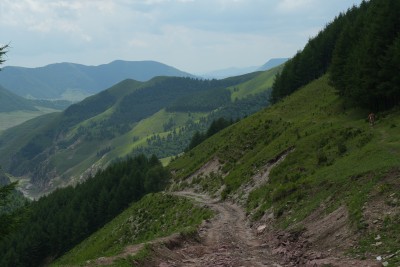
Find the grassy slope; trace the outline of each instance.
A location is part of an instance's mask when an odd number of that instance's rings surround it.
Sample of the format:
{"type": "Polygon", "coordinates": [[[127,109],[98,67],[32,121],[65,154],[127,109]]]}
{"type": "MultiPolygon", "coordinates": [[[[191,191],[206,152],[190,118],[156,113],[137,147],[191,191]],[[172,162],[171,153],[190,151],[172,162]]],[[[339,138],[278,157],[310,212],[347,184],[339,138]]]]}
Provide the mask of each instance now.
{"type": "Polygon", "coordinates": [[[0,132],[1,132],[7,129],[23,123],[24,122],[39,116],[49,113],[53,112],[57,112],[58,110],[46,108],[36,107],[39,109],[36,111],[25,111],[21,110],[19,111],[5,112],[1,112],[0,115],[0,132]]]}
{"type": "Polygon", "coordinates": [[[262,72],[252,79],[237,86],[233,86],[229,88],[232,92],[231,97],[232,100],[241,99],[249,95],[254,94],[260,93],[272,87],[273,82],[276,74],[281,71],[284,65],[279,65],[281,66],[276,67],[264,72],[262,72]]]}
{"type": "MultiPolygon", "coordinates": [[[[224,164],[223,171],[230,173],[223,179],[227,189],[221,194],[226,198],[252,177],[261,167],[281,153],[291,147],[296,148],[282,163],[272,170],[269,182],[250,194],[247,204],[248,212],[257,220],[268,210],[272,210],[277,218],[277,226],[285,228],[303,219],[325,201],[329,211],[341,205],[347,205],[353,226],[367,236],[360,246],[358,252],[366,250],[382,253],[395,252],[399,249],[400,217],[385,217],[385,226],[380,231],[384,246],[374,247],[376,232],[369,231],[362,213],[362,208],[370,199],[373,192],[379,191],[383,198],[395,197],[400,198],[400,190],[399,181],[390,184],[387,179],[387,174],[400,166],[400,113],[399,109],[379,115],[379,119],[374,127],[370,127],[366,120],[368,111],[354,109],[344,104],[329,84],[326,76],[313,82],[279,103],[252,116],[226,129],[197,147],[192,151],[170,164],[170,168],[176,171],[176,180],[182,180],[215,156],[224,164]]],[[[399,257],[392,262],[400,261],[399,257]]]]}
{"type": "Polygon", "coordinates": [[[148,195],[138,202],[133,204],[116,218],[102,228],[55,262],[52,266],[76,266],[85,265],[86,261],[109,256],[117,255],[122,252],[125,247],[129,245],[150,241],[156,238],[170,235],[174,233],[185,231],[200,224],[203,220],[211,217],[212,211],[195,206],[189,199],[159,193],[148,195]]]}
{"type": "MultiPolygon", "coordinates": [[[[104,164],[116,158],[125,156],[131,153],[138,146],[146,145],[146,141],[148,137],[154,134],[167,135],[170,131],[165,132],[163,129],[163,124],[171,118],[175,121],[176,124],[175,129],[177,129],[185,124],[189,117],[188,113],[170,113],[162,110],[138,123],[128,132],[100,144],[93,142],[80,147],[75,150],[65,150],[58,154],[53,158],[54,162],[58,169],[63,172],[65,176],[74,176],[76,178],[83,172],[96,162],[99,164],[104,164]],[[96,156],[96,152],[107,147],[111,147],[111,151],[102,158],[96,156]]],[[[81,125],[87,125],[92,121],[97,121],[106,114],[103,113],[95,117],[82,123],[77,125],[76,129],[81,125]]],[[[191,113],[191,118],[196,121],[202,116],[206,114],[202,113],[191,113]]],[[[112,113],[110,112],[106,111],[106,113],[112,113]]]]}
{"type": "Polygon", "coordinates": [[[4,167],[8,166],[11,160],[10,155],[14,154],[31,140],[31,139],[36,133],[44,131],[53,125],[47,123],[50,121],[57,121],[60,116],[60,112],[54,112],[37,117],[27,121],[10,129],[8,129],[1,133],[4,140],[8,140],[6,144],[2,144],[0,151],[0,157],[4,167]]]}

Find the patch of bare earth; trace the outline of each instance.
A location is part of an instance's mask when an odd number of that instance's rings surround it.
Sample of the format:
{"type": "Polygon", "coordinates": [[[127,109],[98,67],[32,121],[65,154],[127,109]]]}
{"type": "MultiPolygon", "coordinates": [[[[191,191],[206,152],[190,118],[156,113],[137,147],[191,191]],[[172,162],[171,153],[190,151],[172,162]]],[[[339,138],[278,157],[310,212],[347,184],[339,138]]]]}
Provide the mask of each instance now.
{"type": "Polygon", "coordinates": [[[251,179],[249,182],[241,186],[238,191],[240,195],[235,196],[235,201],[243,205],[245,204],[251,191],[259,187],[268,182],[270,173],[273,168],[281,163],[290,153],[294,151],[294,146],[281,153],[271,160],[267,162],[264,166],[257,170],[255,175],[251,179]]]}
{"type": "MultiPolygon", "coordinates": [[[[321,206],[312,213],[304,220],[294,225],[286,231],[279,231],[273,228],[274,220],[273,213],[268,213],[258,222],[252,227],[256,228],[263,227],[263,234],[265,242],[269,245],[274,254],[282,256],[285,261],[285,265],[292,266],[382,266],[382,263],[376,260],[378,255],[372,251],[363,256],[368,260],[359,260],[346,256],[346,252],[357,246],[362,233],[358,231],[350,224],[349,213],[346,206],[341,206],[327,215],[325,206],[322,202],[321,206]]],[[[367,226],[367,232],[378,233],[376,241],[376,246],[383,245],[379,238],[379,231],[383,226],[385,218],[397,216],[400,214],[400,201],[396,192],[400,192],[400,170],[396,169],[389,172],[369,195],[368,200],[364,205],[362,210],[363,214],[363,219],[367,226]]],[[[383,259],[391,256],[385,255],[380,255],[383,259]]]]}
{"type": "MultiPolygon", "coordinates": [[[[124,251],[117,255],[108,257],[101,257],[94,260],[91,260],[86,262],[86,266],[104,266],[113,264],[116,260],[126,258],[130,256],[136,255],[140,250],[144,248],[144,244],[142,242],[141,244],[131,245],[125,247],[124,251]]],[[[151,245],[156,246],[160,244],[176,244],[181,242],[181,236],[178,234],[173,234],[173,235],[165,237],[155,239],[150,242],[146,243],[151,245]]]]}
{"type": "Polygon", "coordinates": [[[281,266],[264,243],[252,232],[250,227],[246,224],[246,217],[242,209],[234,204],[223,202],[218,202],[205,196],[191,192],[178,192],[174,194],[194,199],[198,202],[208,206],[216,212],[216,216],[211,220],[207,222],[200,228],[198,242],[187,242],[178,247],[170,248],[165,247],[161,249],[155,250],[157,261],[154,262],[155,266],[165,267],[180,266],[222,266],[281,266]]]}
{"type": "Polygon", "coordinates": [[[393,217],[400,214],[400,202],[399,195],[395,193],[400,191],[400,169],[393,169],[386,175],[377,188],[370,193],[369,197],[369,201],[364,204],[363,209],[363,217],[368,226],[369,231],[379,230],[382,226],[385,217],[393,217]]]}
{"type": "MultiPolygon", "coordinates": [[[[264,218],[264,224],[265,230],[262,235],[264,242],[268,244],[273,254],[281,256],[284,260],[284,266],[335,266],[339,267],[356,266],[382,266],[375,259],[365,260],[352,259],[344,255],[344,251],[356,245],[357,235],[350,225],[348,218],[348,211],[343,205],[334,211],[326,215],[322,206],[300,223],[295,225],[286,231],[281,230],[277,230],[272,227],[273,220],[270,215],[268,219],[264,218]]],[[[260,228],[261,221],[254,226],[260,228]]]]}
{"type": "Polygon", "coordinates": [[[194,178],[196,178],[200,176],[206,176],[212,174],[210,173],[214,173],[216,174],[221,172],[222,165],[219,160],[218,158],[214,158],[201,167],[201,168],[191,175],[186,179],[184,180],[188,183],[190,183],[192,182],[194,178]]]}

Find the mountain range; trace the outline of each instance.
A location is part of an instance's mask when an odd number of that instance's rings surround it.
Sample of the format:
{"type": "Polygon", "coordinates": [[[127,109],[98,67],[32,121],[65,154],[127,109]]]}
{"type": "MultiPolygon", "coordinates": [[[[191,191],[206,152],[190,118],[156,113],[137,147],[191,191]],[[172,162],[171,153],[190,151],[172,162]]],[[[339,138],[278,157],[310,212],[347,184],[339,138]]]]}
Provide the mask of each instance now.
{"type": "Polygon", "coordinates": [[[160,158],[166,158],[177,155],[184,151],[195,131],[204,131],[216,119],[222,117],[228,120],[235,120],[249,115],[268,105],[268,95],[275,76],[282,67],[277,67],[265,72],[259,72],[218,80],[206,80],[184,77],[157,77],[145,82],[127,79],[103,91],[69,107],[61,113],[53,113],[38,117],[15,127],[5,130],[0,137],[0,164],[11,174],[19,177],[24,176],[35,189],[35,196],[53,190],[57,186],[84,179],[117,158],[144,153],[149,156],[154,154],[160,158]]]}
{"type": "Polygon", "coordinates": [[[89,66],[71,63],[58,63],[36,68],[29,68],[8,66],[3,68],[0,74],[0,84],[15,94],[26,98],[41,99],[59,99],[77,101],[106,89],[119,82],[126,79],[133,79],[139,81],[146,81],[156,76],[194,77],[193,75],[179,70],[170,66],[154,61],[127,61],[117,60],[110,63],[97,66],[89,66]]]}

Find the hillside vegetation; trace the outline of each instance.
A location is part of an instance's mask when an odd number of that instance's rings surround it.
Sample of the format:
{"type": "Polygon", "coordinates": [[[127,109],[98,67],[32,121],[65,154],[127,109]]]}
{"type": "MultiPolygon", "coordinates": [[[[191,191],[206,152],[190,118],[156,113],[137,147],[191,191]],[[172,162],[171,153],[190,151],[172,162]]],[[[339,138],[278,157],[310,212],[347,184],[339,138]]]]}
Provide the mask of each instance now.
{"type": "Polygon", "coordinates": [[[60,189],[29,204],[23,214],[25,218],[17,230],[7,236],[0,234],[0,266],[39,266],[47,263],[65,253],[115,217],[132,203],[141,199],[145,194],[162,190],[168,182],[169,174],[155,157],[148,159],[143,156],[139,156],[114,163],[85,182],[73,187],[72,186],[60,189]]]}
{"type": "Polygon", "coordinates": [[[341,95],[350,103],[346,105],[355,105],[376,111],[389,109],[399,103],[400,99],[399,75],[400,67],[400,2],[396,0],[381,1],[376,0],[362,2],[360,6],[351,8],[346,13],[341,14],[314,38],[310,40],[303,50],[299,52],[286,64],[282,72],[278,75],[273,87],[272,100],[276,102],[299,88],[329,71],[331,82],[341,95]]]}
{"type": "Polygon", "coordinates": [[[188,234],[195,231],[197,226],[204,220],[211,217],[212,213],[209,209],[198,207],[191,201],[185,198],[161,193],[147,195],[141,200],[133,204],[111,222],[67,253],[53,264],[50,266],[61,266],[82,265],[89,261],[95,264],[97,259],[103,257],[121,255],[121,258],[116,257],[115,261],[117,266],[132,266],[132,263],[138,263],[148,257],[149,251],[146,251],[146,247],[135,257],[128,258],[122,253],[131,245],[147,242],[161,237],[165,237],[175,233],[188,234]]]}
{"type": "Polygon", "coordinates": [[[305,240],[309,243],[304,255],[312,248],[323,253],[335,250],[341,258],[345,254],[357,259],[384,259],[386,263],[396,266],[400,263],[400,193],[400,129],[399,91],[396,72],[400,64],[396,63],[398,43],[400,10],[398,1],[377,1],[371,0],[351,9],[345,14],[339,16],[314,38],[309,41],[305,48],[286,64],[275,80],[271,97],[275,105],[231,126],[210,138],[171,164],[170,168],[175,175],[174,189],[190,187],[243,203],[255,225],[266,224],[275,229],[284,229],[289,237],[287,242],[291,244],[305,240]],[[379,111],[376,122],[368,123],[367,116],[372,112],[379,111]]]}
{"type": "MultiPolygon", "coordinates": [[[[279,103],[231,126],[210,138],[183,156],[172,162],[169,167],[175,173],[176,189],[190,186],[213,194],[222,188],[221,197],[243,201],[251,219],[256,221],[269,214],[273,214],[275,227],[280,228],[302,227],[302,221],[323,204],[323,211],[319,211],[320,217],[344,205],[349,213],[349,223],[356,233],[362,233],[357,246],[352,252],[356,255],[365,256],[367,252],[390,254],[400,249],[399,244],[400,215],[399,211],[400,173],[400,139],[399,135],[400,111],[396,109],[380,115],[376,125],[371,127],[366,120],[367,111],[355,108],[345,108],[343,100],[328,83],[329,78],[324,76],[291,95],[279,103]],[[258,176],[262,175],[269,163],[274,162],[278,156],[292,150],[281,164],[272,169],[267,182],[254,190],[245,198],[242,190],[258,176]],[[220,165],[212,173],[186,182],[186,178],[207,163],[216,159],[220,165]],[[385,200],[380,213],[374,215],[381,223],[373,224],[370,217],[367,213],[369,204],[378,200],[385,200]],[[374,238],[379,234],[382,238],[383,245],[376,248],[374,238]],[[385,210],[395,211],[388,215],[385,210]]],[[[399,255],[392,262],[399,262],[399,255]]]]}
{"type": "Polygon", "coordinates": [[[196,131],[205,131],[212,122],[222,117],[235,120],[253,113],[268,105],[268,93],[275,71],[265,73],[260,72],[219,80],[201,80],[189,78],[169,77],[158,77],[146,82],[126,80],[100,93],[71,106],[61,113],[56,113],[37,118],[11,129],[6,130],[0,137],[0,164],[11,174],[18,177],[27,175],[30,180],[29,190],[25,190],[33,197],[62,185],[83,180],[117,158],[129,155],[145,154],[149,156],[153,154],[160,158],[166,158],[177,155],[184,151],[196,131]],[[242,96],[232,101],[230,87],[238,86],[242,96]],[[255,79],[252,92],[249,85],[241,86],[241,84],[255,79]]]}

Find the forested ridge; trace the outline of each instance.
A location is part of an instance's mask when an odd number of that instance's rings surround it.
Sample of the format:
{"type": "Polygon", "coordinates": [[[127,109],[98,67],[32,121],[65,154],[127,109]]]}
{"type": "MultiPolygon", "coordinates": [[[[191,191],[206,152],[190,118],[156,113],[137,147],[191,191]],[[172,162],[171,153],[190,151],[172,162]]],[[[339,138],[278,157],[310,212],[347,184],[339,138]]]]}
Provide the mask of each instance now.
{"type": "Polygon", "coordinates": [[[314,38],[309,41],[303,50],[298,52],[285,66],[281,73],[276,76],[271,97],[272,102],[276,102],[317,78],[328,72],[330,76],[330,80],[341,96],[345,97],[351,104],[377,111],[387,109],[392,107],[400,102],[400,52],[400,2],[396,0],[373,0],[362,2],[360,6],[351,8],[345,13],[341,14],[314,38]]]}
{"type": "Polygon", "coordinates": [[[70,186],[66,188],[58,189],[52,193],[33,202],[26,207],[25,219],[18,229],[0,241],[0,266],[39,266],[51,261],[72,248],[112,219],[132,203],[148,193],[162,190],[168,181],[169,174],[162,166],[156,157],[147,158],[142,155],[134,158],[130,158],[116,162],[86,181],[74,187],[70,186]]]}
{"type": "Polygon", "coordinates": [[[49,181],[57,177],[68,178],[72,176],[77,177],[82,174],[82,169],[87,170],[102,159],[101,166],[117,157],[124,157],[129,154],[137,155],[142,154],[149,156],[154,154],[160,158],[174,156],[184,151],[195,131],[205,131],[213,120],[222,117],[235,120],[253,113],[268,105],[267,92],[270,87],[270,83],[264,86],[260,84],[263,79],[269,79],[275,72],[264,74],[260,72],[218,80],[210,80],[176,77],[157,77],[147,82],[140,82],[132,80],[125,80],[106,90],[69,107],[63,112],[36,119],[4,132],[0,139],[0,162],[6,171],[15,176],[27,175],[40,191],[53,189],[49,181]],[[255,79],[259,82],[254,86],[261,89],[252,94],[232,98],[233,93],[230,87],[255,79]],[[147,122],[145,127],[154,129],[144,135],[146,129],[137,126],[148,119],[152,120],[152,126],[147,122]],[[170,126],[164,119],[171,117],[176,117],[170,126]],[[157,117],[157,113],[166,111],[170,115],[157,117]],[[157,127],[156,124],[167,127],[157,127]]]}

